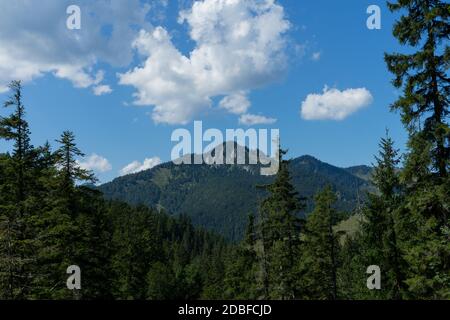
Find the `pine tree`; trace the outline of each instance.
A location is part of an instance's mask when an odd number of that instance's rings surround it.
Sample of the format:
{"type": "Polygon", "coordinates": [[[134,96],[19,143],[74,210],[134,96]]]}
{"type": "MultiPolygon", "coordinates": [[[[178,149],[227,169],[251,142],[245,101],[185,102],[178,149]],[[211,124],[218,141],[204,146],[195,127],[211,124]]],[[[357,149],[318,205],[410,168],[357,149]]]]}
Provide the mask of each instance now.
{"type": "Polygon", "coordinates": [[[378,297],[389,299],[402,299],[404,288],[404,269],[406,266],[403,260],[399,239],[398,232],[409,232],[406,230],[400,230],[402,225],[403,213],[401,206],[403,200],[402,187],[399,180],[398,165],[400,161],[398,157],[398,151],[394,147],[394,143],[387,133],[385,138],[381,138],[379,156],[375,157],[377,162],[375,166],[372,181],[378,192],[369,194],[368,204],[363,212],[364,216],[364,221],[362,227],[366,261],[367,266],[372,265],[379,265],[383,273],[384,277],[382,290],[375,292],[378,297]]]}
{"type": "Polygon", "coordinates": [[[405,245],[404,257],[408,264],[408,271],[405,282],[408,286],[408,298],[439,298],[448,297],[448,289],[450,285],[450,245],[448,239],[448,231],[450,224],[450,185],[448,172],[450,163],[450,129],[448,125],[450,80],[447,75],[450,62],[450,50],[448,44],[450,29],[450,6],[447,1],[437,0],[405,0],[388,4],[391,11],[402,11],[406,12],[394,26],[394,35],[402,45],[421,46],[419,50],[410,54],[386,54],[385,59],[389,69],[395,76],[393,85],[403,90],[403,94],[392,106],[392,110],[401,110],[402,122],[409,131],[408,152],[406,156],[402,177],[405,188],[405,198],[402,208],[407,219],[403,223],[410,233],[400,236],[405,245]]]}
{"type": "Polygon", "coordinates": [[[33,170],[36,153],[30,142],[30,134],[28,123],[25,119],[25,108],[22,101],[22,87],[20,81],[12,81],[9,86],[13,95],[3,104],[6,108],[11,107],[15,108],[10,117],[0,117],[0,138],[14,141],[12,154],[5,157],[3,162],[4,166],[2,183],[5,193],[2,197],[0,205],[0,249],[0,271],[1,295],[9,299],[23,299],[28,296],[33,274],[33,266],[35,261],[34,250],[35,243],[34,238],[34,231],[31,227],[30,222],[35,214],[33,207],[36,203],[30,199],[35,188],[33,170]]]}
{"type": "MultiPolygon", "coordinates": [[[[40,287],[37,297],[42,298],[66,299],[73,298],[77,299],[81,298],[80,293],[77,289],[72,292],[66,288],[67,268],[71,265],[76,265],[83,269],[83,264],[86,260],[87,242],[85,244],[86,234],[93,227],[89,222],[96,218],[97,209],[93,208],[91,212],[86,212],[82,203],[85,198],[90,199],[93,206],[95,203],[94,199],[81,189],[77,187],[76,183],[83,182],[92,182],[96,180],[92,173],[79,167],[76,157],[82,157],[83,153],[77,148],[73,133],[66,131],[57,142],[61,144],[53,155],[48,150],[44,161],[53,163],[46,182],[47,197],[42,199],[45,206],[41,217],[38,238],[41,242],[41,247],[39,251],[40,270],[38,283],[36,285],[40,287]]],[[[100,241],[97,245],[104,245],[100,241]]]]}
{"type": "Polygon", "coordinates": [[[62,191],[68,195],[73,191],[76,183],[79,182],[95,182],[96,179],[93,173],[80,167],[77,161],[77,158],[86,156],[76,146],[74,133],[70,131],[65,131],[57,141],[61,146],[55,151],[56,165],[60,168],[61,180],[61,185],[62,191]]]}
{"type": "MultiPolygon", "coordinates": [[[[432,167],[441,178],[447,177],[450,152],[449,148],[450,130],[447,121],[449,113],[449,100],[450,80],[447,75],[450,61],[450,50],[448,44],[445,44],[449,37],[450,29],[449,19],[450,15],[449,5],[446,1],[438,0],[405,0],[388,4],[391,11],[407,10],[407,15],[403,15],[394,27],[393,33],[402,45],[409,45],[415,47],[423,45],[420,51],[410,54],[386,54],[385,59],[389,69],[396,77],[393,82],[394,86],[398,88],[403,88],[403,95],[391,106],[395,110],[400,110],[402,115],[402,121],[409,130],[411,137],[418,136],[431,144],[430,156],[432,167]]],[[[419,150],[412,150],[413,154],[419,150]]]]}
{"type": "Polygon", "coordinates": [[[301,268],[302,276],[300,280],[304,287],[304,298],[311,299],[329,299],[334,300],[338,298],[337,277],[339,262],[339,253],[340,249],[338,240],[340,236],[333,229],[339,218],[338,212],[334,209],[334,204],[337,199],[335,194],[329,185],[323,191],[318,193],[315,198],[315,207],[312,213],[308,217],[305,227],[305,235],[302,247],[301,268]]]}
{"type": "Polygon", "coordinates": [[[278,299],[294,299],[298,293],[294,285],[296,260],[299,254],[300,232],[301,221],[297,216],[300,211],[304,207],[291,181],[288,165],[289,161],[283,160],[282,157],[286,152],[280,149],[279,154],[279,169],[274,182],[263,187],[269,194],[267,198],[262,201],[260,212],[260,228],[262,247],[262,261],[263,285],[265,298],[278,299]]]}

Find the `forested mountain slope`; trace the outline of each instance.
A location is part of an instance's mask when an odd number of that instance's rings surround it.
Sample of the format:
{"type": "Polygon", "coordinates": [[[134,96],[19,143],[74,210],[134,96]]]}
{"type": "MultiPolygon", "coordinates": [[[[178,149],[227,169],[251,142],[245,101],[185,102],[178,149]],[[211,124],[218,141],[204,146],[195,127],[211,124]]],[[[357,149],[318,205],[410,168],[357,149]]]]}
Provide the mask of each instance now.
{"type": "MultiPolygon", "coordinates": [[[[131,204],[143,204],[149,206],[162,208],[175,214],[186,214],[191,218],[193,223],[215,231],[231,239],[240,239],[244,231],[247,215],[256,212],[258,200],[264,197],[263,192],[256,187],[273,181],[273,177],[260,175],[259,165],[180,165],[168,162],[148,170],[117,178],[111,182],[101,185],[100,189],[108,199],[122,200],[131,204]]],[[[312,198],[314,194],[325,186],[329,184],[338,192],[339,199],[337,205],[339,209],[350,211],[355,207],[359,197],[363,197],[365,192],[369,186],[369,182],[353,174],[349,170],[336,167],[320,161],[310,156],[302,156],[292,160],[290,166],[293,182],[300,195],[308,199],[305,213],[312,211],[312,198]]]]}

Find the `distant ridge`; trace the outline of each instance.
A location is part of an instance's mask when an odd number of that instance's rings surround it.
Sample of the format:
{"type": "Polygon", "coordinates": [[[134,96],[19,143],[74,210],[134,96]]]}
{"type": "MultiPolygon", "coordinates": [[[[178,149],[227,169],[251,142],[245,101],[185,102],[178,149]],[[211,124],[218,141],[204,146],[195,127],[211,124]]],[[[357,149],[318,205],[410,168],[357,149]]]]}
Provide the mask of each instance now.
{"type": "MultiPolygon", "coordinates": [[[[239,240],[243,235],[248,214],[257,212],[259,200],[264,197],[263,191],[256,189],[257,185],[270,183],[274,177],[259,175],[259,165],[176,165],[171,162],[166,162],[148,170],[117,178],[110,182],[99,186],[106,198],[120,200],[133,204],[140,204],[160,208],[174,214],[186,214],[191,218],[193,223],[217,232],[232,240],[239,240]]],[[[323,162],[311,156],[306,155],[291,160],[290,167],[293,183],[300,195],[308,198],[306,213],[312,210],[312,198],[316,193],[328,184],[332,185],[338,194],[338,209],[352,211],[356,206],[359,196],[365,194],[365,190],[370,189],[370,183],[366,177],[371,168],[363,166],[347,168],[339,168],[323,162]]]]}

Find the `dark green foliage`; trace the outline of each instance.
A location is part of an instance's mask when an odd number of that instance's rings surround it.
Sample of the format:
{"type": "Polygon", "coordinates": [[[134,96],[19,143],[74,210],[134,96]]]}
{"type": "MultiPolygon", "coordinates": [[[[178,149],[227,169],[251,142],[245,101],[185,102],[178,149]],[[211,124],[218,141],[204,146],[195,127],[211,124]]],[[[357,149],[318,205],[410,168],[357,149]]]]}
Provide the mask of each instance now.
{"type": "Polygon", "coordinates": [[[308,218],[304,232],[304,238],[300,266],[302,277],[300,278],[303,289],[303,297],[309,299],[330,299],[334,300],[338,298],[337,275],[339,264],[339,255],[340,248],[337,235],[333,228],[339,220],[339,216],[334,207],[336,200],[336,196],[331,187],[327,187],[316,196],[315,208],[308,218]]]}
{"type": "Polygon", "coordinates": [[[365,265],[378,265],[383,271],[383,286],[381,290],[375,292],[376,298],[395,299],[401,299],[404,295],[404,281],[405,263],[402,254],[399,236],[402,231],[400,227],[401,223],[405,220],[404,212],[401,208],[401,204],[403,200],[403,193],[399,178],[397,167],[400,161],[398,158],[398,151],[394,148],[394,144],[391,138],[387,135],[385,138],[381,139],[379,156],[375,158],[377,162],[374,170],[373,179],[374,185],[377,187],[378,193],[370,194],[368,204],[363,211],[364,221],[362,228],[363,233],[362,238],[364,250],[363,254],[365,265]]]}
{"type": "Polygon", "coordinates": [[[294,187],[291,182],[291,177],[289,171],[288,161],[281,159],[285,152],[280,149],[279,162],[279,169],[274,182],[263,187],[269,194],[262,202],[260,210],[260,230],[263,255],[264,288],[265,298],[278,299],[293,299],[296,297],[295,282],[295,259],[298,255],[298,251],[300,240],[300,224],[299,213],[304,207],[294,187]]]}
{"type": "Polygon", "coordinates": [[[413,46],[415,50],[409,54],[386,54],[385,59],[389,69],[395,76],[393,84],[404,92],[402,96],[392,105],[392,109],[401,111],[402,121],[409,132],[408,153],[406,154],[402,180],[405,190],[404,200],[400,206],[405,218],[400,221],[398,238],[401,243],[404,258],[408,266],[404,282],[408,287],[407,298],[448,298],[450,290],[450,245],[448,234],[450,223],[449,171],[450,165],[450,128],[448,123],[450,82],[448,75],[450,63],[450,49],[448,45],[450,26],[450,5],[448,1],[436,0],[404,0],[388,4],[390,9],[404,14],[394,26],[394,35],[402,45],[413,46]]]}
{"type": "Polygon", "coordinates": [[[223,294],[223,298],[228,299],[249,299],[254,300],[260,297],[259,279],[258,278],[259,266],[256,259],[256,255],[252,247],[246,247],[245,245],[237,248],[231,252],[226,261],[226,268],[224,284],[225,290],[223,294]]]}
{"type": "Polygon", "coordinates": [[[289,171],[289,162],[281,158],[286,152],[279,150],[279,169],[273,183],[260,186],[267,194],[260,206],[259,214],[256,220],[253,215],[249,215],[245,240],[231,253],[231,260],[227,265],[225,283],[228,287],[224,295],[228,298],[296,299],[299,289],[295,286],[297,258],[299,254],[301,220],[297,217],[304,206],[302,201],[291,182],[291,177],[289,171]]]}
{"type": "Polygon", "coordinates": [[[448,169],[450,129],[447,122],[449,102],[450,79],[448,77],[450,58],[448,42],[450,27],[449,19],[450,13],[448,2],[440,0],[408,0],[388,4],[391,10],[406,12],[395,25],[393,33],[398,40],[402,44],[421,48],[412,54],[386,54],[385,58],[389,69],[395,76],[393,83],[396,87],[403,89],[403,95],[392,105],[393,109],[401,111],[403,123],[409,130],[412,137],[419,136],[430,144],[430,152],[431,168],[441,177],[446,177],[448,169]]]}
{"type": "Polygon", "coordinates": [[[258,237],[258,232],[254,215],[250,214],[248,217],[247,227],[244,239],[240,245],[235,248],[228,256],[226,263],[226,267],[224,284],[226,289],[224,293],[224,298],[229,299],[257,299],[261,293],[261,289],[258,285],[259,268],[260,264],[258,262],[256,249],[258,237]]]}
{"type": "Polygon", "coordinates": [[[364,252],[363,243],[361,239],[361,233],[357,233],[351,237],[346,237],[340,251],[340,267],[337,274],[337,280],[338,298],[343,300],[366,299],[373,299],[373,292],[368,290],[366,286],[366,281],[368,276],[366,272],[368,266],[364,260],[364,252]]]}
{"type": "Polygon", "coordinates": [[[1,182],[0,225],[0,281],[3,285],[0,289],[0,297],[12,299],[20,299],[28,296],[31,280],[28,275],[32,270],[36,260],[35,249],[36,243],[34,231],[31,227],[35,215],[36,199],[38,186],[33,178],[33,169],[37,156],[37,152],[30,143],[30,135],[27,121],[25,119],[25,109],[22,103],[22,88],[20,82],[14,81],[9,86],[12,93],[11,98],[4,103],[5,108],[15,108],[9,117],[0,117],[0,139],[13,140],[12,154],[1,155],[1,182]]]}
{"type": "Polygon", "coordinates": [[[95,178],[93,174],[87,170],[80,168],[76,160],[84,155],[77,147],[75,143],[75,137],[73,133],[69,131],[65,131],[57,141],[61,147],[57,149],[54,155],[56,165],[60,170],[60,180],[62,192],[69,196],[76,182],[95,182],[95,178]]]}

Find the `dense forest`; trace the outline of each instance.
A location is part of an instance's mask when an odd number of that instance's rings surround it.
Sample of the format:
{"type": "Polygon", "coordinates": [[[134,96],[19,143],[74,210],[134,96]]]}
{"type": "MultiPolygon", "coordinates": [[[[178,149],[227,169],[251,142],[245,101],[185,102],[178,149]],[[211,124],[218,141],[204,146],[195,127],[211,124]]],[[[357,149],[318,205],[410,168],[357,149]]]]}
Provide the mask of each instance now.
{"type": "Polygon", "coordinates": [[[0,139],[12,142],[12,151],[0,150],[0,299],[450,299],[450,128],[448,124],[450,83],[448,72],[450,62],[449,35],[449,6],[445,1],[433,0],[421,1],[403,0],[388,5],[392,11],[407,10],[394,26],[394,35],[401,44],[417,48],[407,54],[394,53],[385,55],[387,66],[394,76],[393,85],[403,92],[390,108],[401,113],[403,124],[409,135],[407,151],[400,155],[388,133],[381,139],[372,174],[373,189],[367,193],[365,202],[351,212],[344,212],[337,205],[336,185],[324,186],[315,196],[312,210],[307,217],[301,214],[307,207],[305,196],[294,188],[290,162],[283,159],[284,151],[280,151],[280,170],[272,181],[258,185],[264,196],[259,200],[256,212],[249,212],[245,233],[241,243],[231,243],[220,236],[194,226],[186,215],[175,217],[149,206],[135,206],[103,198],[102,193],[88,185],[96,181],[93,173],[79,167],[77,159],[84,155],[77,147],[74,134],[66,130],[56,141],[57,145],[53,150],[50,143],[37,147],[31,145],[31,134],[22,99],[23,89],[19,80],[10,84],[10,98],[4,104],[9,115],[0,118],[0,139]],[[82,272],[82,289],[70,290],[66,287],[67,269],[69,265],[78,265],[82,272]],[[379,266],[381,273],[381,289],[370,290],[366,285],[368,266],[379,266]],[[349,235],[336,227],[348,215],[358,216],[359,228],[349,235]]]}

